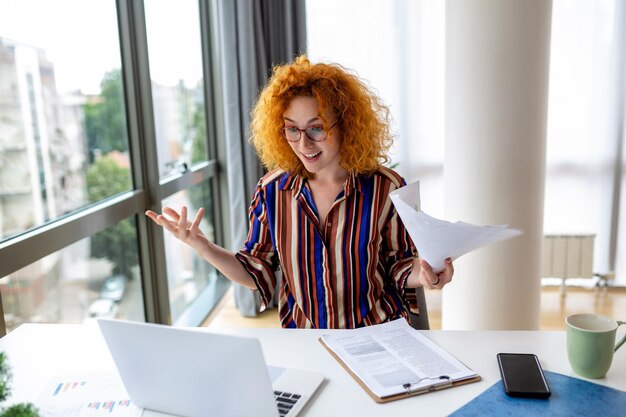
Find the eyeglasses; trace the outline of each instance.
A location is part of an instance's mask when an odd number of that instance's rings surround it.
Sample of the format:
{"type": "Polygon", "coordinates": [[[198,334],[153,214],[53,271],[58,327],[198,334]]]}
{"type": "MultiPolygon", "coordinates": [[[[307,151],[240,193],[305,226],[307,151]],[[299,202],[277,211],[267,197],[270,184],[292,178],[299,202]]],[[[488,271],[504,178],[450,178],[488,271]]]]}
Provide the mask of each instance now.
{"type": "Polygon", "coordinates": [[[302,129],[292,126],[287,126],[281,129],[281,134],[287,141],[292,142],[298,142],[301,138],[303,132],[311,140],[315,142],[322,142],[326,140],[328,136],[328,132],[330,131],[337,125],[338,121],[336,121],[327,130],[320,126],[313,126],[302,129]]]}

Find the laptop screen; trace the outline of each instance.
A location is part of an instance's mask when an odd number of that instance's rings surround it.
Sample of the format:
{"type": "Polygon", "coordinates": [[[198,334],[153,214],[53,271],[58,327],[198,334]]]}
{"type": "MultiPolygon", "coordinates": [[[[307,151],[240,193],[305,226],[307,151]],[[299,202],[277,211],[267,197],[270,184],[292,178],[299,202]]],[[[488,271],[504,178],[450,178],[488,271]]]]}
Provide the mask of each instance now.
{"type": "Polygon", "coordinates": [[[98,319],[99,326],[130,398],[137,406],[161,412],[192,417],[205,417],[209,415],[232,416],[257,415],[269,416],[278,414],[268,371],[259,341],[253,338],[218,334],[199,328],[180,328],[164,325],[105,319],[98,319]]]}

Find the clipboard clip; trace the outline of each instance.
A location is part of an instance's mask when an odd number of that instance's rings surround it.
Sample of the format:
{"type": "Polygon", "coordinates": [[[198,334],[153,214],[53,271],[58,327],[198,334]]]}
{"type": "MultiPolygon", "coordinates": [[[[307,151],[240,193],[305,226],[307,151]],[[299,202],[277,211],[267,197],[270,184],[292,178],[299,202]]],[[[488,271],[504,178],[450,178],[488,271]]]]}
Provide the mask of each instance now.
{"type": "Polygon", "coordinates": [[[429,392],[448,387],[452,387],[452,380],[448,375],[443,375],[438,377],[425,377],[415,382],[411,382],[403,384],[402,386],[405,390],[407,395],[414,394],[420,392],[429,392]],[[419,383],[428,379],[437,381],[430,385],[421,389],[413,391],[411,390],[411,386],[419,383]]]}

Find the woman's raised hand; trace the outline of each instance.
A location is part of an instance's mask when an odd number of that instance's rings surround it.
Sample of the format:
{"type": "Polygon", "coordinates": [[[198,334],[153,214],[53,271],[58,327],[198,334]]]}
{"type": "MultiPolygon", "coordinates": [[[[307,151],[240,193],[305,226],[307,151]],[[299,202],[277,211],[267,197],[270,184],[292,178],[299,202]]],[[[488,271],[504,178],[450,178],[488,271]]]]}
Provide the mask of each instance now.
{"type": "Polygon", "coordinates": [[[158,214],[150,210],[146,211],[146,215],[156,223],[173,234],[177,238],[191,247],[200,256],[219,270],[222,274],[236,283],[253,290],[257,288],[255,282],[250,275],[236,258],[235,254],[209,241],[199,228],[204,212],[203,208],[199,209],[193,221],[187,221],[187,207],[183,206],[180,210],[180,213],[169,207],[163,207],[163,214],[158,214]]]}
{"type": "Polygon", "coordinates": [[[204,212],[203,208],[199,209],[193,221],[187,221],[187,206],[181,208],[180,214],[175,210],[169,207],[163,207],[163,214],[158,214],[153,211],[149,210],[144,213],[157,224],[170,232],[178,239],[192,247],[195,251],[200,251],[210,242],[199,228],[204,212]]]}
{"type": "Polygon", "coordinates": [[[439,273],[435,273],[429,264],[423,259],[416,260],[419,264],[420,269],[419,272],[419,281],[424,288],[433,289],[441,289],[453,279],[454,269],[451,258],[447,258],[445,261],[445,269],[439,273]]]}

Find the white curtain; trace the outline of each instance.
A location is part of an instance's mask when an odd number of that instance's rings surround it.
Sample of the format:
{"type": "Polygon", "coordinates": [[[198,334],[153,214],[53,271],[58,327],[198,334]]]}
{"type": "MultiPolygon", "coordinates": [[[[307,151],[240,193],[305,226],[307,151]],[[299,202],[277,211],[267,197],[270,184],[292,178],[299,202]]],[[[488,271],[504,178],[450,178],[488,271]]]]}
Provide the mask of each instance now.
{"type": "MultiPolygon", "coordinates": [[[[247,210],[259,178],[263,175],[263,170],[252,147],[248,142],[251,109],[259,91],[266,81],[274,65],[287,62],[305,50],[306,22],[304,15],[304,0],[265,0],[261,2],[253,0],[218,0],[212,3],[213,42],[216,49],[214,56],[218,67],[216,78],[221,111],[226,156],[224,169],[228,184],[229,222],[228,226],[230,249],[236,251],[242,247],[248,232],[247,210]]],[[[235,284],[235,300],[240,313],[245,316],[255,316],[260,310],[260,299],[257,293],[235,284]]]]}
{"type": "Polygon", "coordinates": [[[335,62],[354,71],[376,91],[390,108],[394,121],[393,129],[396,139],[392,152],[393,166],[409,182],[420,180],[423,211],[435,216],[443,216],[443,208],[444,86],[444,46],[445,2],[436,0],[422,1],[400,0],[308,0],[307,5],[307,51],[312,61],[335,62]]]}
{"type": "MultiPolygon", "coordinates": [[[[546,233],[595,233],[594,273],[616,272],[615,285],[626,286],[626,178],[624,140],[624,110],[626,61],[624,56],[626,33],[625,2],[618,0],[554,0],[552,31],[544,228],[546,233]]],[[[438,0],[308,0],[307,5],[307,26],[308,54],[312,60],[336,62],[354,70],[371,84],[390,107],[395,120],[394,128],[397,138],[392,157],[397,170],[410,182],[419,179],[421,184],[422,209],[433,216],[444,218],[442,181],[444,146],[445,2],[438,0]]]]}
{"type": "Polygon", "coordinates": [[[593,271],[603,273],[616,272],[616,284],[626,286],[626,271],[623,267],[626,254],[626,242],[622,239],[621,259],[616,255],[620,252],[617,237],[626,227],[626,210],[619,203],[620,185],[624,160],[620,152],[624,139],[623,125],[624,121],[623,105],[625,96],[624,81],[624,41],[625,27],[623,2],[619,0],[602,0],[590,2],[585,0],[555,0],[553,6],[552,42],[548,123],[544,228],[546,233],[563,234],[573,233],[596,234],[593,271]],[[621,271],[615,268],[621,263],[621,271]]]}

